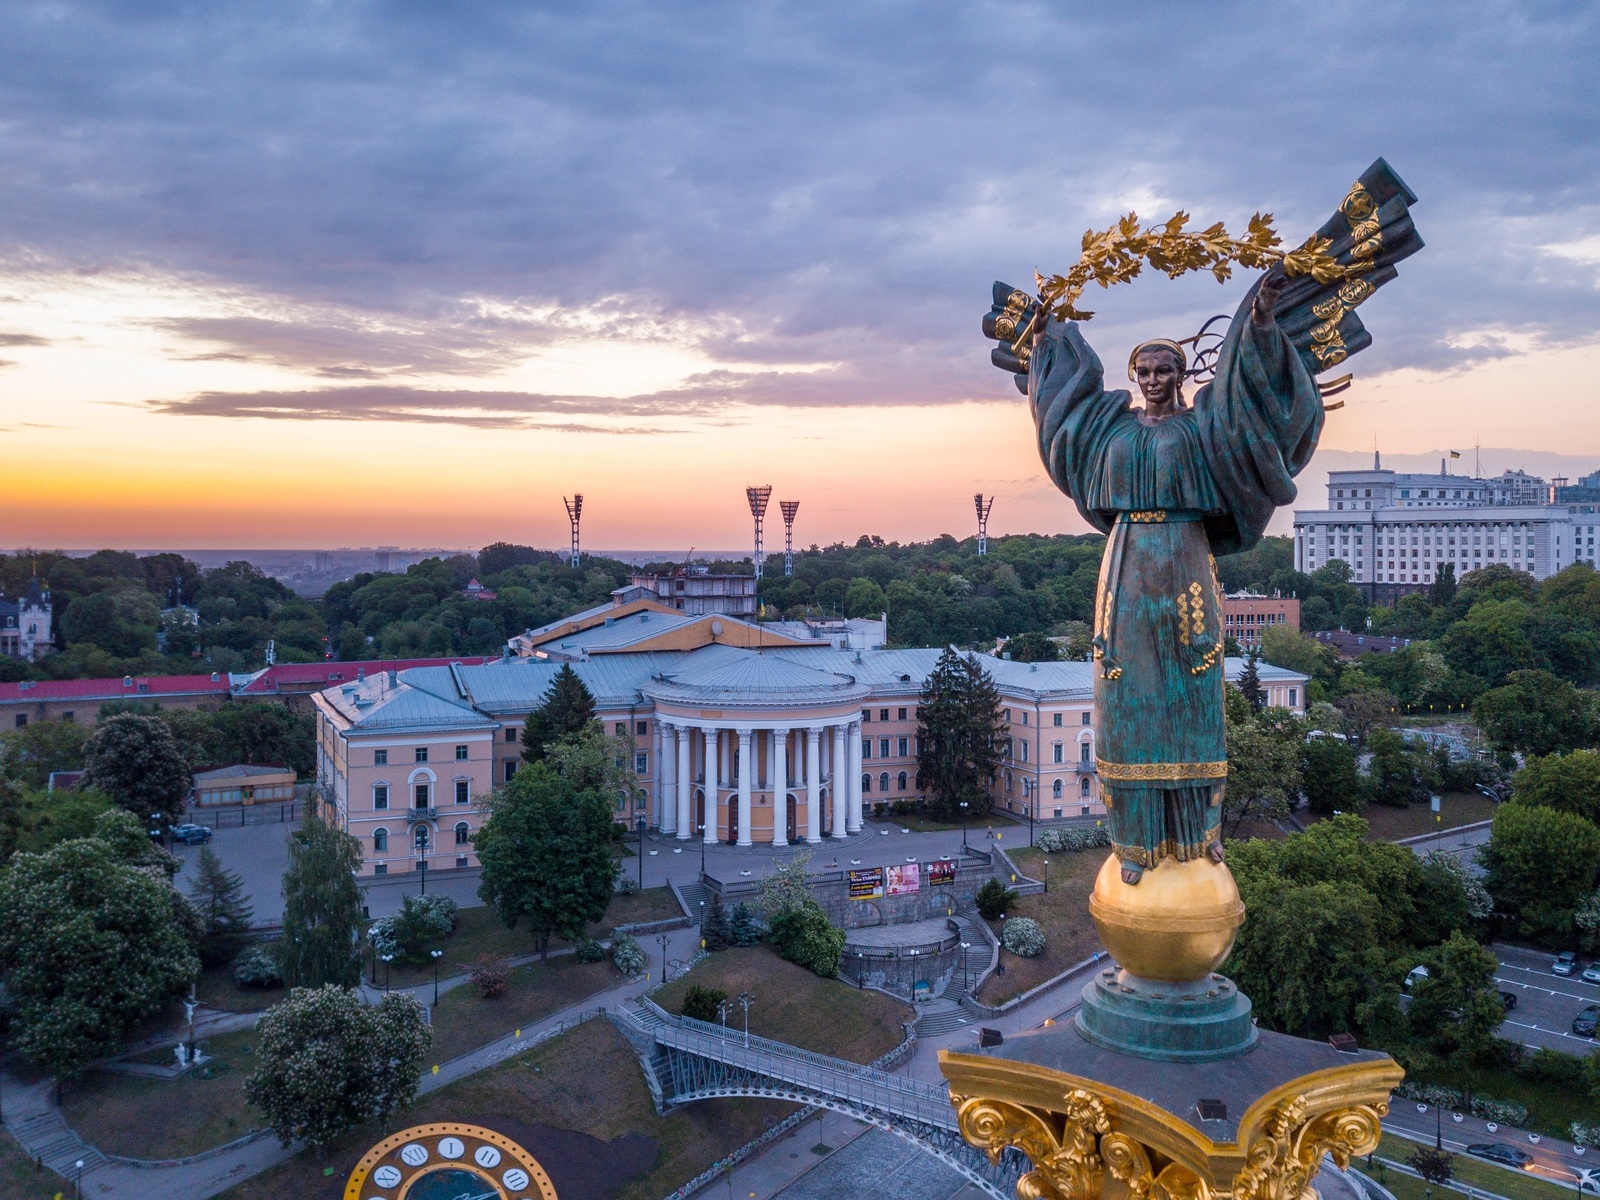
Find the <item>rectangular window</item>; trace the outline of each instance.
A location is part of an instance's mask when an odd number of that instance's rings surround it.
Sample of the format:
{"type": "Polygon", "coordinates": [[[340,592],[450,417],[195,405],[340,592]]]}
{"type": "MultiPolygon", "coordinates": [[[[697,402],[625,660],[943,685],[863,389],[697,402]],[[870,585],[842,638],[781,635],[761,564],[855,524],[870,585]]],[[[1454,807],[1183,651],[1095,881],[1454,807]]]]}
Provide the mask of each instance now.
{"type": "Polygon", "coordinates": [[[75,712],[72,710],[66,710],[61,713],[61,720],[65,723],[74,723],[75,719],[75,712]]]}
{"type": "Polygon", "coordinates": [[[648,721],[641,720],[635,722],[635,731],[636,735],[641,736],[647,735],[649,731],[649,725],[648,721]]]}
{"type": "Polygon", "coordinates": [[[28,714],[16,714],[14,721],[15,727],[19,729],[26,727],[28,723],[28,714]]]}
{"type": "Polygon", "coordinates": [[[470,782],[467,780],[455,780],[455,803],[459,805],[464,805],[470,803],[470,782]]]}
{"type": "Polygon", "coordinates": [[[457,868],[466,868],[468,865],[468,857],[464,855],[456,857],[455,864],[457,868]]]}
{"type": "Polygon", "coordinates": [[[1020,759],[1023,763],[1028,761],[1028,753],[1029,743],[1025,740],[1020,743],[1020,759]]]}
{"type": "Polygon", "coordinates": [[[1088,727],[1091,723],[1091,711],[1084,711],[1081,715],[1081,724],[1088,727]]]}
{"type": "Polygon", "coordinates": [[[1080,744],[1080,761],[1085,763],[1089,762],[1092,748],[1090,743],[1086,742],[1080,744]]]}
{"type": "Polygon", "coordinates": [[[517,772],[518,765],[517,760],[511,759],[504,761],[503,768],[503,778],[505,783],[510,783],[517,772]]]}
{"type": "Polygon", "coordinates": [[[1064,724],[1064,714],[1058,712],[1053,715],[1053,726],[1060,727],[1064,724]]]}
{"type": "Polygon", "coordinates": [[[862,721],[865,723],[870,723],[872,719],[872,713],[870,709],[864,709],[862,712],[862,721]]]}
{"type": "Polygon", "coordinates": [[[879,719],[885,722],[889,720],[889,710],[886,708],[880,710],[880,714],[879,719]]]}
{"type": "Polygon", "coordinates": [[[890,738],[881,738],[879,741],[879,757],[886,758],[890,756],[890,738]]]}
{"type": "Polygon", "coordinates": [[[430,785],[426,783],[419,783],[414,786],[414,808],[423,809],[429,807],[430,797],[430,785]]]}
{"type": "Polygon", "coordinates": [[[897,752],[900,757],[905,757],[908,753],[908,747],[909,743],[907,737],[899,737],[897,740],[897,752]]]}
{"type": "Polygon", "coordinates": [[[868,738],[863,738],[861,743],[862,745],[862,755],[863,759],[870,759],[872,756],[872,739],[868,738]]]}
{"type": "Polygon", "coordinates": [[[379,766],[383,766],[388,764],[388,749],[378,749],[374,751],[374,765],[379,766]]]}
{"type": "Polygon", "coordinates": [[[414,753],[414,761],[419,764],[427,763],[429,760],[429,747],[416,747],[414,753]]]}
{"type": "Polygon", "coordinates": [[[897,719],[904,722],[907,718],[907,708],[902,707],[897,709],[897,719]]]}
{"type": "Polygon", "coordinates": [[[458,761],[466,761],[469,757],[469,749],[468,745],[457,745],[455,748],[455,759],[458,761]]]}
{"type": "Polygon", "coordinates": [[[636,774],[643,775],[648,773],[648,752],[637,752],[635,755],[635,764],[634,768],[636,774]]]}
{"type": "Polygon", "coordinates": [[[1298,704],[1298,689],[1294,687],[1288,688],[1288,703],[1292,707],[1298,704]]]}
{"type": "Polygon", "coordinates": [[[626,722],[617,722],[615,726],[615,735],[619,737],[625,737],[628,732],[628,727],[626,722]]]}
{"type": "Polygon", "coordinates": [[[514,744],[518,742],[518,730],[514,727],[506,728],[504,739],[506,743],[514,744]]]}
{"type": "Polygon", "coordinates": [[[1064,745],[1056,742],[1053,746],[1053,762],[1058,763],[1064,762],[1064,745]]]}
{"type": "Polygon", "coordinates": [[[374,866],[374,876],[386,876],[388,872],[387,863],[379,863],[374,866]]]}
{"type": "Polygon", "coordinates": [[[387,810],[389,806],[389,790],[387,785],[375,785],[373,792],[374,810],[387,810]]]}

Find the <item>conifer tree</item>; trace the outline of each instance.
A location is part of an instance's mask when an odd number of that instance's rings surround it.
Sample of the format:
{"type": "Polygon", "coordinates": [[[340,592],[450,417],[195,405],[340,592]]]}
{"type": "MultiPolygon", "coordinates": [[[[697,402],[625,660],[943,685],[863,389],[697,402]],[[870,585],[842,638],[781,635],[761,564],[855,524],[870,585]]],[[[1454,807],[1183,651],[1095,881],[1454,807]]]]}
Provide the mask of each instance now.
{"type": "Polygon", "coordinates": [[[363,858],[359,841],[315,817],[308,817],[301,831],[289,839],[290,863],[283,880],[284,911],[282,948],[284,981],[291,987],[319,987],[330,983],[352,988],[360,982],[360,943],[363,924],[361,894],[355,879],[363,858]]]}
{"type": "Polygon", "coordinates": [[[730,924],[730,937],[733,945],[740,947],[754,946],[760,942],[760,931],[750,907],[741,901],[732,908],[730,924]]]}
{"type": "Polygon", "coordinates": [[[970,819],[987,812],[991,804],[987,785],[1000,769],[1003,732],[998,689],[975,655],[962,656],[951,646],[941,655],[920,696],[918,739],[918,767],[921,783],[929,792],[935,812],[948,819],[961,816],[963,801],[970,819]]]}
{"type": "Polygon", "coordinates": [[[1237,686],[1254,713],[1260,713],[1266,705],[1266,694],[1259,679],[1259,651],[1253,651],[1246,661],[1245,668],[1241,675],[1237,686]]]}
{"type": "Polygon", "coordinates": [[[528,763],[542,762],[553,744],[581,735],[596,718],[594,697],[569,664],[563,664],[546,691],[541,706],[529,714],[524,726],[522,757],[528,763]]]}
{"type": "Polygon", "coordinates": [[[711,892],[706,914],[702,927],[702,941],[706,950],[714,952],[726,949],[730,943],[732,935],[727,911],[717,893],[711,892]]]}
{"type": "Polygon", "coordinates": [[[214,965],[231,961],[246,944],[253,915],[252,907],[245,898],[242,880],[238,873],[225,868],[209,846],[203,846],[198,857],[196,878],[189,894],[191,903],[201,921],[203,930],[199,950],[203,964],[214,965]]]}

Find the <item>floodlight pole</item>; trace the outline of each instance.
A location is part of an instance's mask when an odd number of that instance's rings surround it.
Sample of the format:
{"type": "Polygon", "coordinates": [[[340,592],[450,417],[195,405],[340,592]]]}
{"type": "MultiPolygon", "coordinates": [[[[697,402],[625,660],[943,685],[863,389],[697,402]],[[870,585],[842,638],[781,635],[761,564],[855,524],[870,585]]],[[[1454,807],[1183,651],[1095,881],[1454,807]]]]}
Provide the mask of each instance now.
{"type": "Polygon", "coordinates": [[[753,557],[755,578],[759,580],[762,576],[763,550],[763,526],[764,516],[773,489],[771,485],[748,486],[746,491],[750,509],[754,519],[754,553],[753,557]]]}
{"type": "Polygon", "coordinates": [[[784,573],[785,577],[793,577],[793,553],[792,544],[793,526],[799,505],[799,501],[780,501],[780,508],[783,516],[785,527],[785,558],[784,573]]]}
{"type": "Polygon", "coordinates": [[[981,557],[987,555],[987,523],[994,500],[993,495],[986,500],[981,493],[976,493],[974,498],[978,524],[977,553],[981,557]]]}
{"type": "Polygon", "coordinates": [[[569,566],[575,570],[580,564],[580,523],[583,504],[583,495],[576,492],[572,499],[563,498],[570,524],[571,538],[569,566]]]}

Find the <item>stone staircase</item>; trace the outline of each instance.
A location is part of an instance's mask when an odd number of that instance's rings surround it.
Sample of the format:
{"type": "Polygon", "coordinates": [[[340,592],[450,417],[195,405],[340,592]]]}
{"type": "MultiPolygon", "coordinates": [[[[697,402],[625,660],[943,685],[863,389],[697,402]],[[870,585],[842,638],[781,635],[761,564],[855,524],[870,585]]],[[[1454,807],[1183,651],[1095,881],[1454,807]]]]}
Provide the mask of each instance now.
{"type": "Polygon", "coordinates": [[[58,1109],[52,1107],[44,1111],[37,1111],[19,1119],[8,1119],[8,1124],[13,1134],[29,1155],[59,1175],[70,1180],[77,1178],[80,1173],[77,1163],[83,1162],[82,1172],[87,1173],[108,1160],[69,1127],[58,1109]]]}
{"type": "Polygon", "coordinates": [[[697,878],[691,883],[677,883],[673,885],[691,922],[698,924],[701,920],[705,910],[704,905],[709,903],[709,894],[702,882],[697,878]]]}
{"type": "Polygon", "coordinates": [[[990,944],[974,925],[973,920],[963,915],[957,915],[953,919],[961,930],[961,940],[969,945],[963,953],[963,961],[957,962],[940,994],[941,998],[958,1001],[968,993],[968,986],[976,981],[989,964],[991,953],[990,944]]]}
{"type": "Polygon", "coordinates": [[[915,1027],[918,1039],[937,1037],[959,1029],[976,1026],[976,1021],[953,999],[940,998],[920,1006],[918,1019],[915,1027]]]}

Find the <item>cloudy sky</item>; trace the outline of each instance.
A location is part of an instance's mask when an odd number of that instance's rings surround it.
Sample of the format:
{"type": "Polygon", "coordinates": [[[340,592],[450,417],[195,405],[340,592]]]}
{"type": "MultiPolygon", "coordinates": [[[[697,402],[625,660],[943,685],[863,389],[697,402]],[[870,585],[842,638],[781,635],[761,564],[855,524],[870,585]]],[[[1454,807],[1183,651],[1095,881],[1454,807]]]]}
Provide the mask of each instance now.
{"type": "MultiPolygon", "coordinates": [[[[1590,3],[958,4],[116,3],[14,2],[0,7],[0,506],[8,544],[233,546],[564,542],[561,494],[583,491],[591,546],[740,545],[747,538],[743,486],[763,482],[800,501],[799,541],[968,533],[973,491],[994,492],[996,531],[1081,529],[1039,468],[1024,403],[988,359],[978,326],[991,283],[1067,268],[1083,231],[1127,212],[1241,224],[1259,208],[1296,242],[1327,218],[1353,178],[1381,154],[1421,197],[1413,215],[1428,245],[1362,312],[1376,342],[1349,364],[1358,378],[1323,439],[1329,449],[1424,454],[1481,443],[1491,470],[1549,451],[1600,467],[1600,15],[1590,3]]],[[[1232,310],[1247,283],[1153,277],[1091,297],[1090,339],[1111,364],[1140,336],[1187,336],[1210,314],[1232,310]]],[[[1315,466],[1302,495],[1322,493],[1315,466]]]]}

